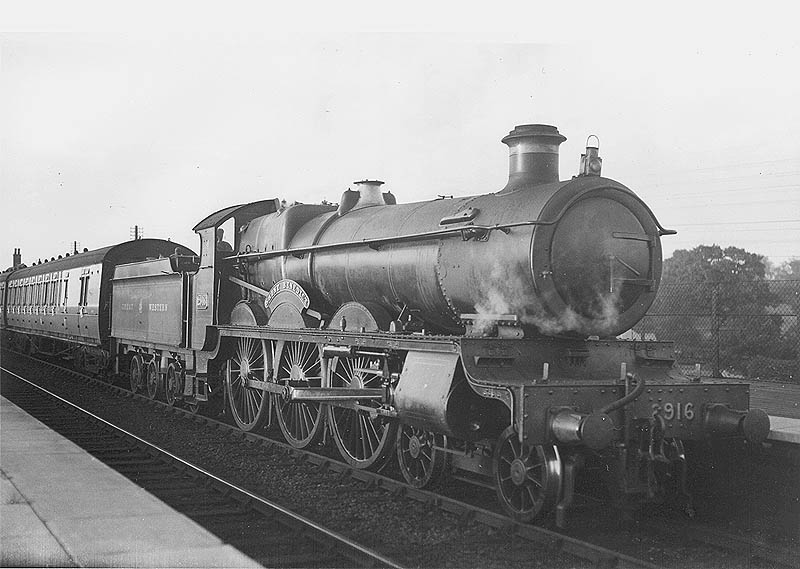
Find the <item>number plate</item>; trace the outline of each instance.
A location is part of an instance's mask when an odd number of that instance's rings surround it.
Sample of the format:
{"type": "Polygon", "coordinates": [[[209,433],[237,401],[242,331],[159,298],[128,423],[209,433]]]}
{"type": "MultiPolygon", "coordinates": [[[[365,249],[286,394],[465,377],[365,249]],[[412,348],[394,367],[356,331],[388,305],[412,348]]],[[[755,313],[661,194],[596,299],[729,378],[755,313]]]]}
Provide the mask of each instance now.
{"type": "Polygon", "coordinates": [[[652,405],[653,414],[657,414],[667,421],[692,421],[695,417],[695,405],[691,402],[660,402],[652,405]]]}

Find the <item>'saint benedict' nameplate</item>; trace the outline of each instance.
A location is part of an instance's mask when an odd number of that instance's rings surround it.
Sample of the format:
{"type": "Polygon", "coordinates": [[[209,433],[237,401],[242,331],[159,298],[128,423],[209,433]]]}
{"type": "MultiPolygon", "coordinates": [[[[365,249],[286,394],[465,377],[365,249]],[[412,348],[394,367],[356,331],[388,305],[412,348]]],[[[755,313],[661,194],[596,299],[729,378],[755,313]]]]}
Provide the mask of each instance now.
{"type": "Polygon", "coordinates": [[[266,296],[264,302],[264,306],[268,308],[272,301],[278,294],[286,292],[293,294],[300,302],[304,308],[308,308],[310,304],[310,300],[307,294],[301,286],[296,282],[290,279],[284,279],[277,282],[270,290],[266,296]]]}

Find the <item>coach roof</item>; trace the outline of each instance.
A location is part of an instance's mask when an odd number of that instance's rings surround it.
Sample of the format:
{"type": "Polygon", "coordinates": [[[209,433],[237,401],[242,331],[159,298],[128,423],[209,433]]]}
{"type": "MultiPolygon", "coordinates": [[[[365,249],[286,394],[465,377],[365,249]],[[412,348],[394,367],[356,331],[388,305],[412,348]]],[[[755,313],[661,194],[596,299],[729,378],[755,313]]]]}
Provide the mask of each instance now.
{"type": "Polygon", "coordinates": [[[176,249],[185,254],[194,254],[187,248],[174,242],[158,239],[140,239],[81,253],[48,262],[43,262],[30,267],[18,269],[11,273],[13,279],[22,278],[72,269],[78,267],[84,267],[108,261],[114,264],[124,263],[151,258],[163,257],[174,253],[176,249]]]}

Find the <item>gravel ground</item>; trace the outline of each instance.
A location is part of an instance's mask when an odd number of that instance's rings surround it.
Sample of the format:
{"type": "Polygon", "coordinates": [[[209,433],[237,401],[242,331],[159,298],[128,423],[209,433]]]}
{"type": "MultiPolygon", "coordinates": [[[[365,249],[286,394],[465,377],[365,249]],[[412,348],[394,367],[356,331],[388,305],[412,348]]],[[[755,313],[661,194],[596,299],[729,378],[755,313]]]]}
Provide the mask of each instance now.
{"type": "MultiPolygon", "coordinates": [[[[394,496],[380,488],[368,488],[282,453],[251,445],[227,434],[156,409],[141,402],[122,398],[78,381],[41,377],[49,387],[96,413],[206,469],[330,527],[411,567],[477,567],[513,569],[519,567],[581,567],[594,565],[566,554],[557,554],[474,522],[462,523],[457,517],[404,497],[394,496]]],[[[760,456],[758,461],[744,460],[739,449],[716,449],[713,454],[718,463],[710,472],[705,489],[697,497],[698,520],[721,530],[733,530],[755,536],[759,540],[797,549],[800,567],[800,540],[796,523],[797,509],[791,506],[797,495],[798,469],[773,455],[760,456]]],[[[607,546],[667,567],[753,567],[746,555],[729,555],[709,547],[698,547],[681,536],[666,539],[636,522],[621,522],[618,513],[604,505],[589,506],[573,513],[570,535],[598,538],[607,546]]],[[[445,494],[471,493],[485,506],[494,500],[491,492],[450,484],[445,494]]],[[[674,511],[655,511],[647,515],[675,517],[674,511]]],[[[4,366],[13,363],[13,357],[4,357],[4,366]]]]}
{"type": "MultiPolygon", "coordinates": [[[[591,563],[566,554],[558,554],[475,522],[462,523],[456,516],[407,498],[395,496],[379,488],[368,488],[332,472],[322,472],[316,467],[285,454],[255,446],[225,433],[151,407],[147,404],[104,392],[82,382],[44,374],[36,370],[36,380],[46,387],[110,421],[236,484],[246,488],[333,529],[410,567],[475,567],[512,569],[527,567],[591,567],[591,563]]],[[[10,366],[12,357],[4,357],[4,366],[10,366]]],[[[31,368],[20,363],[19,370],[31,368]]]]}

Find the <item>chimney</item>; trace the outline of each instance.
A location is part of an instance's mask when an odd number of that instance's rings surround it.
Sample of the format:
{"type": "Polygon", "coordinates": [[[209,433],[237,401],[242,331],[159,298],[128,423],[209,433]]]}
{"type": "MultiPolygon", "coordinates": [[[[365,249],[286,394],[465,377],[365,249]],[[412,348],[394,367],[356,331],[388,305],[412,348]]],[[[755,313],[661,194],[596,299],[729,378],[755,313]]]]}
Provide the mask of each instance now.
{"type": "Polygon", "coordinates": [[[503,143],[509,146],[509,180],[506,186],[501,192],[507,193],[541,184],[559,182],[559,147],[566,139],[554,126],[538,124],[519,125],[502,139],[503,143]]]}
{"type": "Polygon", "coordinates": [[[20,248],[14,248],[12,267],[16,268],[22,264],[22,260],[20,248]]]}

